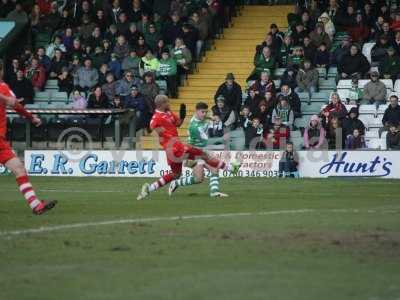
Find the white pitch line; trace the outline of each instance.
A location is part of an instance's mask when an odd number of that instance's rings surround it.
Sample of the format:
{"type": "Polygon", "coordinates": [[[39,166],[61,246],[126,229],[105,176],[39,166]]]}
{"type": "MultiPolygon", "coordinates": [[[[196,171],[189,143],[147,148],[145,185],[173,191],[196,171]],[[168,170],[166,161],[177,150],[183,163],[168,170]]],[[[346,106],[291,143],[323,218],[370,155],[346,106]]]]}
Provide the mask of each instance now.
{"type": "Polygon", "coordinates": [[[227,218],[232,217],[255,216],[277,215],[292,214],[321,213],[398,213],[398,210],[380,210],[380,211],[372,209],[363,210],[355,209],[336,209],[326,210],[304,209],[299,209],[297,210],[283,210],[273,211],[255,212],[233,213],[215,214],[193,215],[182,216],[162,217],[137,218],[133,219],[125,219],[105,221],[96,222],[80,223],[51,226],[29,229],[25,229],[10,231],[6,231],[0,232],[0,236],[15,236],[27,234],[31,234],[51,232],[71,229],[93,227],[122,224],[145,223],[168,221],[193,220],[198,219],[227,218]]]}

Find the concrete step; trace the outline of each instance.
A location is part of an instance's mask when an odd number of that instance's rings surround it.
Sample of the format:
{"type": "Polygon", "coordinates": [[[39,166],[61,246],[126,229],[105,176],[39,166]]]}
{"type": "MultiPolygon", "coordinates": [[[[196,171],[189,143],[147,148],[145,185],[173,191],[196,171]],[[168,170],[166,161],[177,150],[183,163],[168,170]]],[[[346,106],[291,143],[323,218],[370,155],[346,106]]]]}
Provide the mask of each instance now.
{"type": "Polygon", "coordinates": [[[224,36],[224,40],[256,40],[262,40],[265,38],[266,34],[267,33],[253,33],[253,31],[250,35],[245,33],[233,33],[225,34],[224,36]]]}
{"type": "Polygon", "coordinates": [[[253,57],[255,53],[255,47],[254,49],[248,50],[239,50],[226,52],[224,51],[220,51],[216,49],[215,51],[211,51],[207,53],[206,60],[209,58],[217,58],[238,57],[242,57],[246,58],[249,57],[253,57]]]}
{"type": "Polygon", "coordinates": [[[253,56],[251,56],[245,57],[237,55],[239,56],[227,57],[229,56],[211,57],[206,57],[205,62],[210,63],[220,63],[224,62],[231,63],[247,63],[252,64],[253,62],[253,56]]]}
{"type": "Polygon", "coordinates": [[[215,91],[216,89],[220,84],[219,82],[213,81],[210,83],[205,83],[204,82],[205,86],[188,86],[180,87],[179,91],[182,92],[195,92],[202,91],[200,92],[207,91],[215,91]]]}
{"type": "MultiPolygon", "coordinates": [[[[199,74],[193,74],[189,75],[189,85],[193,84],[195,81],[192,82],[192,79],[216,79],[225,80],[225,75],[227,74],[222,75],[218,74],[203,74],[197,73],[199,74]]],[[[234,74],[236,80],[247,80],[245,79],[249,76],[248,75],[238,74],[234,74]]]]}
{"type": "Polygon", "coordinates": [[[233,39],[228,40],[226,39],[217,40],[215,43],[215,45],[216,49],[217,49],[222,46],[230,46],[228,47],[235,46],[240,46],[240,49],[252,49],[263,40],[263,36],[261,39],[261,41],[257,38],[249,40],[233,39]]]}

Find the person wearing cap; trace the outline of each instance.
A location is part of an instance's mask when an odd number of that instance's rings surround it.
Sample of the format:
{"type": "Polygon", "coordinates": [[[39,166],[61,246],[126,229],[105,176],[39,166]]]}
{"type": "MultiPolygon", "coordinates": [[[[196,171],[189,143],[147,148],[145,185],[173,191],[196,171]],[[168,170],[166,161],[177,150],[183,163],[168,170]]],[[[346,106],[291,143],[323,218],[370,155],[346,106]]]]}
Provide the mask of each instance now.
{"type": "Polygon", "coordinates": [[[354,129],[358,130],[360,135],[364,137],[365,131],[365,126],[363,122],[358,118],[359,116],[358,108],[356,107],[352,107],[349,112],[347,116],[343,121],[343,134],[345,138],[349,135],[353,134],[354,129]]]}
{"type": "Polygon", "coordinates": [[[220,85],[217,90],[214,97],[215,102],[221,94],[224,97],[226,106],[227,106],[239,114],[242,102],[242,91],[241,87],[235,80],[233,73],[228,73],[225,78],[225,82],[220,85]]]}
{"type": "Polygon", "coordinates": [[[362,104],[375,104],[377,108],[381,104],[387,103],[386,102],[386,100],[387,92],[385,84],[381,81],[379,79],[379,73],[376,71],[372,71],[370,75],[371,81],[370,81],[364,86],[363,95],[363,99],[362,104]]]}
{"type": "Polygon", "coordinates": [[[255,80],[258,79],[262,72],[269,72],[269,74],[273,75],[276,67],[276,62],[275,58],[272,54],[271,49],[268,47],[264,47],[261,53],[255,55],[254,60],[254,65],[255,67],[253,71],[249,77],[248,77],[247,81],[251,80],[255,80]]]}
{"type": "Polygon", "coordinates": [[[361,78],[369,71],[370,65],[367,59],[360,51],[357,45],[353,44],[350,49],[350,52],[344,55],[341,61],[338,65],[338,74],[339,78],[344,79],[348,79],[354,76],[361,78]]]}
{"type": "Polygon", "coordinates": [[[123,104],[124,108],[129,109],[134,109],[138,118],[139,122],[138,124],[138,128],[143,128],[147,127],[148,124],[150,119],[151,105],[147,102],[144,96],[139,92],[139,88],[135,85],[131,88],[130,94],[124,99],[123,104]]]}
{"type": "Polygon", "coordinates": [[[129,56],[125,57],[122,61],[122,62],[121,66],[124,73],[128,72],[128,71],[132,72],[134,76],[140,76],[140,67],[141,59],[138,57],[135,49],[131,49],[130,52],[129,56]]]}
{"type": "Polygon", "coordinates": [[[216,100],[216,105],[213,106],[211,110],[212,110],[213,115],[218,115],[223,123],[223,127],[229,129],[234,129],[235,124],[238,120],[237,116],[234,111],[230,107],[226,105],[226,100],[224,96],[223,95],[219,95],[216,100]]]}
{"type": "Polygon", "coordinates": [[[177,65],[176,61],[172,58],[171,58],[169,54],[169,50],[165,47],[162,51],[161,58],[159,62],[159,66],[157,72],[157,76],[159,79],[166,80],[167,84],[167,87],[169,94],[172,98],[176,98],[178,97],[178,93],[177,89],[178,87],[177,74],[177,65]]]}
{"type": "Polygon", "coordinates": [[[392,79],[393,83],[399,78],[400,72],[400,59],[394,48],[391,46],[387,49],[388,55],[380,66],[380,71],[384,78],[387,79],[392,79]]]}

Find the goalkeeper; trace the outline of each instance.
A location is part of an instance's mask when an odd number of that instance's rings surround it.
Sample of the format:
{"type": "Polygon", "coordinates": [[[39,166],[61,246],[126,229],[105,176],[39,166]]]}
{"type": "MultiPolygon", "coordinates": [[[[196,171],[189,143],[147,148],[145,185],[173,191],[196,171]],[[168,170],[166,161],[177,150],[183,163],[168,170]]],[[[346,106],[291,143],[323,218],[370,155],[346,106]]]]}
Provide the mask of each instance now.
{"type": "MultiPolygon", "coordinates": [[[[189,133],[188,144],[189,144],[195,147],[205,149],[208,143],[208,132],[209,122],[207,118],[208,106],[205,102],[200,102],[196,104],[195,110],[196,108],[195,114],[192,118],[189,124],[189,133]]],[[[202,160],[186,160],[186,166],[192,168],[197,180],[204,181],[204,173],[205,169],[209,170],[211,174],[209,183],[210,191],[210,197],[228,197],[228,195],[220,192],[219,187],[219,170],[208,165],[202,160]]],[[[174,191],[178,188],[180,180],[185,180],[185,176],[171,182],[169,189],[169,195],[171,196],[174,191]]]]}

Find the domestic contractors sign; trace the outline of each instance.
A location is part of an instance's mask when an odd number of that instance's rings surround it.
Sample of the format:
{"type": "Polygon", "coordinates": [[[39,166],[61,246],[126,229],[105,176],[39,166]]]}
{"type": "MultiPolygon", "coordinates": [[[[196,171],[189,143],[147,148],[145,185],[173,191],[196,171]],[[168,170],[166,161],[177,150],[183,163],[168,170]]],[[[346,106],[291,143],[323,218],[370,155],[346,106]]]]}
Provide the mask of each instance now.
{"type": "MultiPolygon", "coordinates": [[[[92,176],[115,177],[159,177],[170,171],[164,151],[86,151],[78,154],[60,151],[36,151],[25,151],[25,165],[29,175],[42,176],[92,176]]],[[[400,178],[400,152],[392,151],[299,151],[299,172],[301,177],[323,178],[328,177],[350,177],[354,176],[390,178],[400,178]]],[[[243,162],[239,175],[243,177],[279,177],[279,162],[281,158],[281,152],[277,151],[212,151],[213,155],[225,161],[237,160],[243,162]]],[[[190,169],[184,169],[185,174],[190,174],[190,169]]],[[[221,176],[230,176],[225,172],[221,172],[221,176]]]]}

